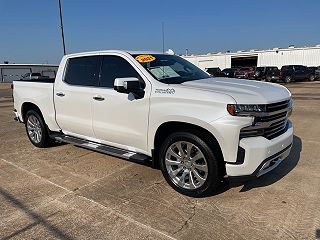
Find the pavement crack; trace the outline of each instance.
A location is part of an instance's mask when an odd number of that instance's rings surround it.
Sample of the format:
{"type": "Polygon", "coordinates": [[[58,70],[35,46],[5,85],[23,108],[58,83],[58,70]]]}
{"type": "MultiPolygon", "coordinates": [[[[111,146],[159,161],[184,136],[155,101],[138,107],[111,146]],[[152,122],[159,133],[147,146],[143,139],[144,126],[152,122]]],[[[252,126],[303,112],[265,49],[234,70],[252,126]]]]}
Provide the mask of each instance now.
{"type": "Polygon", "coordinates": [[[173,235],[175,235],[180,232],[186,227],[188,226],[191,220],[192,220],[196,213],[197,200],[196,200],[191,209],[192,209],[192,214],[187,218],[189,219],[186,219],[179,229],[174,232],[173,235]]]}

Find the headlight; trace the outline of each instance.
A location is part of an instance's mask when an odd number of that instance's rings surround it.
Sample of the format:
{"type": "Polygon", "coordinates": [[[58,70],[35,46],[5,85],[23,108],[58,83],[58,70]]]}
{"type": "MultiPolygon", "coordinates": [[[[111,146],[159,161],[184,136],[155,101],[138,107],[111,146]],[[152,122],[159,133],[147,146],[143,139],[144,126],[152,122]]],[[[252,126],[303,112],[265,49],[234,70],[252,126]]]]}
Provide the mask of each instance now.
{"type": "Polygon", "coordinates": [[[231,115],[236,116],[254,116],[256,112],[257,113],[264,112],[266,111],[266,105],[256,105],[238,104],[228,104],[227,106],[227,110],[231,115]]]}

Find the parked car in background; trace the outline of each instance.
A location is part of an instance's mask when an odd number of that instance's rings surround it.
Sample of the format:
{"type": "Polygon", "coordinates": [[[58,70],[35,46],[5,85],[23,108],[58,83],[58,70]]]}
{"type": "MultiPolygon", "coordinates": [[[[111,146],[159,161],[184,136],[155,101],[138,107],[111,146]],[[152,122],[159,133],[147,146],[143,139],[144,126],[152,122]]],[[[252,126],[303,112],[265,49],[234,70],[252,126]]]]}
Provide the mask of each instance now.
{"type": "Polygon", "coordinates": [[[225,76],[224,74],[219,67],[216,67],[212,68],[207,68],[206,71],[208,73],[212,76],[215,77],[220,77],[225,76]]]}
{"type": "Polygon", "coordinates": [[[23,75],[22,76],[20,80],[34,80],[41,79],[45,79],[50,78],[46,76],[42,76],[41,73],[27,73],[23,75]]]}
{"type": "Polygon", "coordinates": [[[319,65],[315,71],[315,77],[316,79],[320,79],[320,67],[319,65]]]}
{"type": "Polygon", "coordinates": [[[315,71],[319,68],[318,67],[312,66],[310,67],[306,67],[310,70],[315,71]]]}
{"type": "Polygon", "coordinates": [[[223,73],[225,77],[232,78],[236,77],[235,76],[235,73],[238,69],[239,71],[239,68],[235,68],[236,67],[232,68],[226,68],[222,70],[222,74],[223,73]]]}
{"type": "Polygon", "coordinates": [[[312,67],[308,67],[308,69],[312,71],[314,73],[315,79],[319,79],[320,75],[320,66],[317,67],[313,66],[312,67]]]}
{"type": "Polygon", "coordinates": [[[286,65],[281,68],[280,75],[281,78],[284,82],[289,83],[293,81],[300,80],[305,80],[314,81],[315,79],[315,72],[314,70],[302,65],[286,65]]]}
{"type": "Polygon", "coordinates": [[[278,68],[279,67],[269,66],[265,66],[263,67],[258,67],[256,68],[254,76],[256,80],[266,81],[269,82],[276,81],[280,79],[280,72],[278,68]]]}
{"type": "Polygon", "coordinates": [[[249,79],[254,78],[255,70],[255,68],[253,67],[241,67],[239,70],[235,71],[234,75],[235,75],[236,78],[244,78],[249,79]]]}

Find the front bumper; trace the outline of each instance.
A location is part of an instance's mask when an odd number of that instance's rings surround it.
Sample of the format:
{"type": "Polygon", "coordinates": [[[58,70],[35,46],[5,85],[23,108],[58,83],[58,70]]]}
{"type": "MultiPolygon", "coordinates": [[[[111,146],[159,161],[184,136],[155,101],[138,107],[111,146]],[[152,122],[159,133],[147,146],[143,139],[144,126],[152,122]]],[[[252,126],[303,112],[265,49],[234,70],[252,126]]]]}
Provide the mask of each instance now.
{"type": "Polygon", "coordinates": [[[286,132],[279,136],[270,140],[263,137],[254,137],[244,138],[240,140],[239,146],[245,150],[245,154],[244,159],[242,164],[232,163],[226,163],[226,172],[230,179],[249,179],[259,177],[264,174],[272,170],[278,166],[289,154],[292,146],[293,138],[293,128],[292,123],[288,120],[288,128],[286,132]]]}

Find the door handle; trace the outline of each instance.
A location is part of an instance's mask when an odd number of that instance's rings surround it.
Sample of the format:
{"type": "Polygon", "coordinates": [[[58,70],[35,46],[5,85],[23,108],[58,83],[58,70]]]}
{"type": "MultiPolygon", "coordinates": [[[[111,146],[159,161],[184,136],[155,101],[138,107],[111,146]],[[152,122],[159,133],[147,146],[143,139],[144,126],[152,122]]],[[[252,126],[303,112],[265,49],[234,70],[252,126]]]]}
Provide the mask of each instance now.
{"type": "Polygon", "coordinates": [[[105,98],[101,96],[94,96],[93,99],[97,101],[101,101],[105,100],[105,98]]]}
{"type": "Polygon", "coordinates": [[[56,95],[60,97],[62,97],[66,95],[62,92],[57,92],[56,95]]]}

